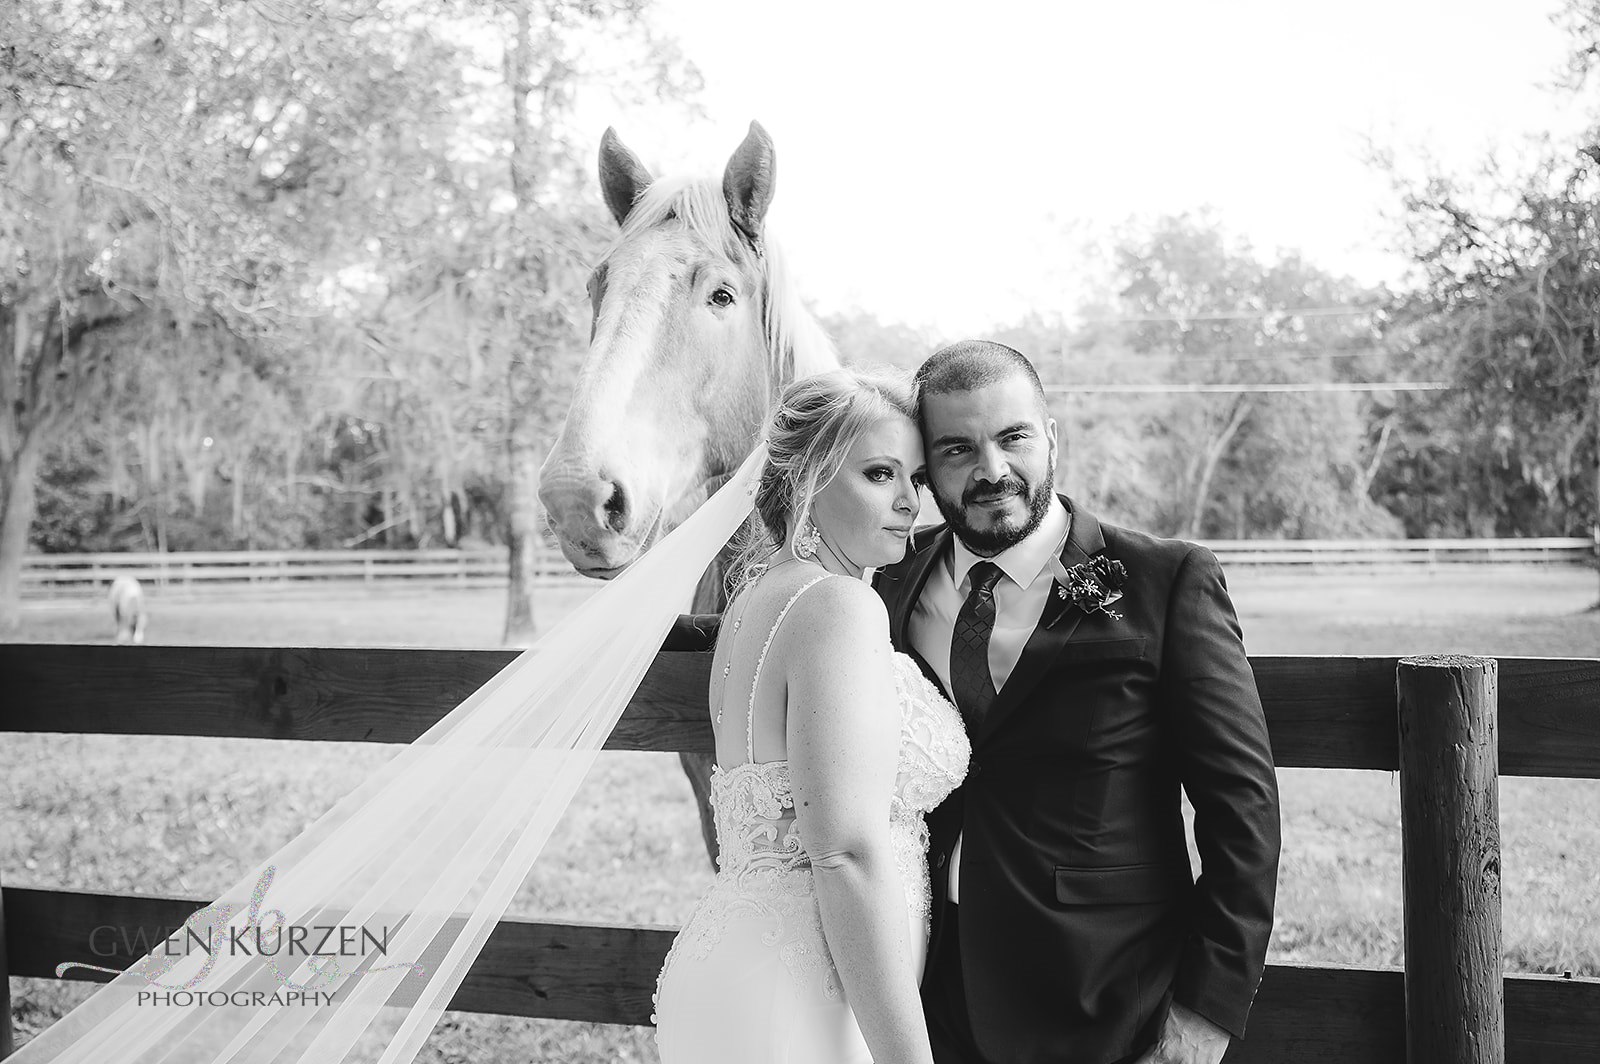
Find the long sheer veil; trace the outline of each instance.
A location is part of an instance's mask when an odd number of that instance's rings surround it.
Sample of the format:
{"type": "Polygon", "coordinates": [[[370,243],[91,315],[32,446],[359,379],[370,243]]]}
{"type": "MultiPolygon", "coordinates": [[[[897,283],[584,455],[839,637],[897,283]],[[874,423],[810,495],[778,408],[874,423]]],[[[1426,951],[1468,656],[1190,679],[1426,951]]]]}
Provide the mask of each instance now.
{"type": "Polygon", "coordinates": [[[708,564],[749,514],[766,448],[762,447],[699,509],[643,557],[296,837],[261,863],[161,944],[8,1059],[19,1064],[49,1061],[132,1064],[320,1064],[348,1060],[410,1064],[544,846],[708,564]]]}

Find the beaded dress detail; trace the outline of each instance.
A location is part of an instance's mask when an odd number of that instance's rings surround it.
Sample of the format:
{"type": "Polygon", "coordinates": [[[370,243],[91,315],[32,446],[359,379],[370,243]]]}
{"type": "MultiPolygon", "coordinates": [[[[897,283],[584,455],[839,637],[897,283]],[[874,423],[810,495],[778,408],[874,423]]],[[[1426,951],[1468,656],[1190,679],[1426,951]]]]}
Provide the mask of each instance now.
{"type": "MultiPolygon", "coordinates": [[[[823,935],[809,857],[797,826],[787,760],[756,762],[753,757],[754,689],[772,641],[792,605],[824,575],[803,584],[780,610],[758,658],[747,705],[747,760],[730,768],[714,767],[709,785],[720,851],[717,875],[672,945],[660,975],[656,997],[657,1040],[663,1063],[784,1060],[793,1064],[867,1060],[823,935]]],[[[897,777],[889,814],[892,841],[919,967],[926,947],[931,903],[925,816],[957,787],[966,773],[971,748],[958,712],[908,655],[894,653],[892,663],[901,728],[897,777]]]]}

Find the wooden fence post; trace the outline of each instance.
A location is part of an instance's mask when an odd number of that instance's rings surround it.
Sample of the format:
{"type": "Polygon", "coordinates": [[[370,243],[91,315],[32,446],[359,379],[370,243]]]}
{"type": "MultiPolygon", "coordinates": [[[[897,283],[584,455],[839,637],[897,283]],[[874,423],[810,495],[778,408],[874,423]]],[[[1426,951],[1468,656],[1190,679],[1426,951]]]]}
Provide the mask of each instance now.
{"type": "Polygon", "coordinates": [[[1498,789],[1497,661],[1486,658],[1439,656],[1401,659],[1397,671],[1400,787],[1403,859],[1405,1001],[1407,1064],[1505,1064],[1498,789]]]}

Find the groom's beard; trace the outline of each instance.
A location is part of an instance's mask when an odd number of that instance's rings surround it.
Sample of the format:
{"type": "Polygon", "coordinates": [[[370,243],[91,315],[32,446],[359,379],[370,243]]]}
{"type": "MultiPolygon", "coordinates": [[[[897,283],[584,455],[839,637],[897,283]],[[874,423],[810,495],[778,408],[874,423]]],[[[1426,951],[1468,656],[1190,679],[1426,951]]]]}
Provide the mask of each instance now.
{"type": "Polygon", "coordinates": [[[936,505],[952,530],[972,552],[981,556],[991,557],[1023,540],[1039,527],[1049,510],[1054,487],[1055,457],[1051,455],[1045,476],[1037,483],[1031,484],[1011,474],[999,482],[985,482],[966,488],[958,505],[952,504],[937,493],[933,493],[936,505]],[[1026,503],[1026,516],[1020,523],[994,522],[984,529],[975,528],[967,516],[978,500],[989,500],[1009,494],[1020,496],[1026,503]]]}

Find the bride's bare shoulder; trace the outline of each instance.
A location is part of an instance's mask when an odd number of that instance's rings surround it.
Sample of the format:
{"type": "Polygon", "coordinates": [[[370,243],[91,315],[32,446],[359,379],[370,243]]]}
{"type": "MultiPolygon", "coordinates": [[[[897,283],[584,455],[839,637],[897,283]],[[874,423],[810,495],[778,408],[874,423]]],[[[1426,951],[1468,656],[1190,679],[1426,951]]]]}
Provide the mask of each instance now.
{"type": "Polygon", "coordinates": [[[857,653],[869,649],[887,649],[889,645],[888,615],[882,599],[869,585],[861,580],[832,576],[819,581],[796,600],[787,623],[791,653],[807,656],[840,653],[857,653]]]}

